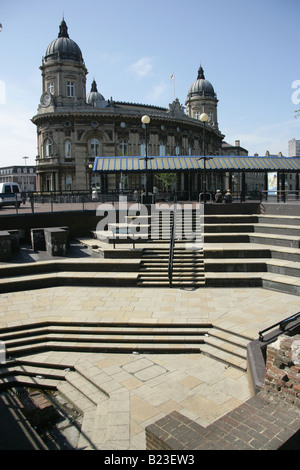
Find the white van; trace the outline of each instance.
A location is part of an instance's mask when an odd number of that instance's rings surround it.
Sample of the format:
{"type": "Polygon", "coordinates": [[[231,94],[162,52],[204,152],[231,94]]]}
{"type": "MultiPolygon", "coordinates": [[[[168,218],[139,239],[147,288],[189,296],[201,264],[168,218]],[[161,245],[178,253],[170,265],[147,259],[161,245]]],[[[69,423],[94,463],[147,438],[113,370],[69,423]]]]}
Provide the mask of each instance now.
{"type": "Polygon", "coordinates": [[[9,183],[5,182],[7,183],[0,183],[0,208],[3,206],[12,206],[12,205],[20,207],[22,200],[21,195],[21,191],[19,185],[16,183],[9,183]]]}

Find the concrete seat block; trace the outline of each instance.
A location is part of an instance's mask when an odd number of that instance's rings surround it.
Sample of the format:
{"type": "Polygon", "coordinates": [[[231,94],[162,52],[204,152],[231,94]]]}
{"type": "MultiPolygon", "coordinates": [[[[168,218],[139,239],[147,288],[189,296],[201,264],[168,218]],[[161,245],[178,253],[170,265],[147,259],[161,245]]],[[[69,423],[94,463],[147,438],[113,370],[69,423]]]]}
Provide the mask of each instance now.
{"type": "Polygon", "coordinates": [[[11,236],[11,240],[12,252],[19,252],[20,248],[19,240],[20,238],[20,234],[18,229],[11,229],[13,230],[8,230],[8,231],[11,236]]]}
{"type": "Polygon", "coordinates": [[[52,256],[65,256],[67,252],[68,246],[68,235],[67,231],[61,228],[55,227],[50,228],[46,228],[44,229],[46,249],[47,253],[52,256]]]}
{"type": "Polygon", "coordinates": [[[11,234],[7,231],[0,231],[0,261],[6,261],[10,260],[12,252],[11,234]]]}
{"type": "Polygon", "coordinates": [[[45,239],[44,229],[42,228],[35,228],[31,229],[31,243],[33,250],[38,251],[44,251],[46,250],[45,239]]]}

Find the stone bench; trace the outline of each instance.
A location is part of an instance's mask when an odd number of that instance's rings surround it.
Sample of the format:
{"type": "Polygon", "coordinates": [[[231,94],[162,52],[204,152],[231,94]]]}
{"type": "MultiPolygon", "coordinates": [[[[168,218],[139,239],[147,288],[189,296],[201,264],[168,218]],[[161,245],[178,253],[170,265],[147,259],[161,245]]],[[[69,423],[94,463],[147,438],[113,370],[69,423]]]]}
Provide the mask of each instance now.
{"type": "Polygon", "coordinates": [[[44,229],[42,228],[34,228],[32,229],[31,230],[31,244],[34,251],[44,251],[46,250],[45,239],[44,229]]]}
{"type": "Polygon", "coordinates": [[[65,256],[66,252],[69,247],[69,227],[48,227],[46,228],[35,228],[31,229],[31,242],[33,250],[38,251],[45,251],[52,256],[65,256]]]}
{"type": "Polygon", "coordinates": [[[67,252],[68,246],[68,235],[67,231],[62,228],[55,227],[51,228],[44,228],[45,240],[45,244],[47,253],[52,256],[65,256],[67,252]]]}
{"type": "Polygon", "coordinates": [[[122,241],[122,240],[133,244],[133,248],[135,248],[135,244],[136,240],[144,239],[148,239],[148,232],[150,225],[148,224],[139,224],[136,226],[132,224],[124,223],[108,223],[108,233],[112,234],[106,238],[113,242],[114,249],[116,243],[122,241]],[[137,227],[137,226],[142,230],[139,232],[133,231],[132,233],[132,228],[137,227]]]}
{"type": "Polygon", "coordinates": [[[134,228],[139,227],[141,234],[148,234],[148,230],[150,226],[149,224],[138,224],[136,225],[128,223],[109,223],[108,226],[108,230],[115,234],[132,234],[132,233],[136,234],[140,233],[135,231],[133,233],[132,230],[134,228]]]}

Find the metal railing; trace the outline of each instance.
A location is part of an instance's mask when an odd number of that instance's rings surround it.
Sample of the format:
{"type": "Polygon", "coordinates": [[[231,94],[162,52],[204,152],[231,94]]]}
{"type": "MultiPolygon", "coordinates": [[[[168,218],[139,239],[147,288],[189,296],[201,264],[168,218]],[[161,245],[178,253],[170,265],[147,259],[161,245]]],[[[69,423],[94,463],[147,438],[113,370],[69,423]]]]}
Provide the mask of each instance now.
{"type": "Polygon", "coordinates": [[[295,314],[291,316],[290,316],[283,320],[263,330],[258,333],[259,339],[259,341],[263,342],[264,340],[264,334],[275,328],[277,328],[274,333],[274,335],[270,337],[268,335],[267,341],[273,340],[282,334],[291,330],[291,329],[300,328],[300,312],[299,312],[295,314]]]}
{"type": "Polygon", "coordinates": [[[14,194],[12,201],[3,203],[3,206],[0,202],[0,215],[11,214],[41,213],[50,212],[72,211],[97,210],[99,204],[109,202],[114,203],[118,202],[120,196],[126,196],[129,203],[130,202],[136,202],[136,200],[133,192],[108,191],[104,193],[97,192],[97,194],[84,190],[82,191],[38,192],[27,192],[21,194],[21,201],[20,198],[20,192],[18,195],[14,194]]]}
{"type": "Polygon", "coordinates": [[[276,190],[272,191],[268,190],[270,191],[261,191],[261,202],[273,202],[277,203],[296,202],[300,202],[300,191],[298,190],[276,190]]]}
{"type": "MultiPolygon", "coordinates": [[[[77,210],[96,210],[99,204],[109,202],[116,203],[121,196],[125,196],[128,202],[142,202],[141,198],[141,194],[137,194],[132,190],[125,190],[114,189],[103,192],[99,190],[95,193],[89,190],[63,191],[39,192],[25,192],[21,194],[22,200],[20,202],[20,194],[12,194],[14,201],[7,205],[0,203],[0,215],[7,213],[21,214],[24,213],[36,213],[77,210]]],[[[262,202],[273,203],[300,203],[300,191],[252,191],[248,192],[232,191],[232,203],[262,202]]],[[[180,201],[192,201],[203,202],[203,194],[194,192],[173,192],[155,194],[153,202],[166,202],[172,205],[172,199],[180,201]]],[[[206,204],[215,204],[215,191],[207,191],[208,199],[206,204]]]]}
{"type": "Polygon", "coordinates": [[[173,214],[173,220],[171,229],[170,240],[169,258],[168,265],[168,272],[169,286],[172,287],[173,277],[173,264],[174,254],[175,244],[176,224],[176,219],[177,203],[177,199],[175,195],[174,199],[173,214]]]}

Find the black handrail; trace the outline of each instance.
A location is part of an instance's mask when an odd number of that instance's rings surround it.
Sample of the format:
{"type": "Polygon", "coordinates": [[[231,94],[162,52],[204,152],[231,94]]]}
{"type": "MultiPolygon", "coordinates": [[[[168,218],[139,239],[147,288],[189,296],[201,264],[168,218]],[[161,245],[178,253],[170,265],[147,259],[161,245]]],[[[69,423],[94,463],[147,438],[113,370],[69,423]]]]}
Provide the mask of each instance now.
{"type": "Polygon", "coordinates": [[[174,199],[173,214],[173,219],[170,237],[170,244],[169,255],[168,270],[169,286],[172,287],[173,273],[173,265],[174,251],[175,243],[176,223],[176,217],[177,203],[177,199],[175,195],[174,199]]]}
{"type": "MultiPolygon", "coordinates": [[[[263,330],[258,333],[259,337],[259,341],[263,341],[263,333],[264,333],[278,326],[279,326],[279,332],[277,329],[277,333],[271,338],[268,338],[268,341],[277,337],[284,333],[286,331],[286,327],[289,323],[293,322],[299,318],[300,318],[300,312],[297,313],[263,330]]],[[[299,325],[300,327],[300,322],[299,325]]]]}

